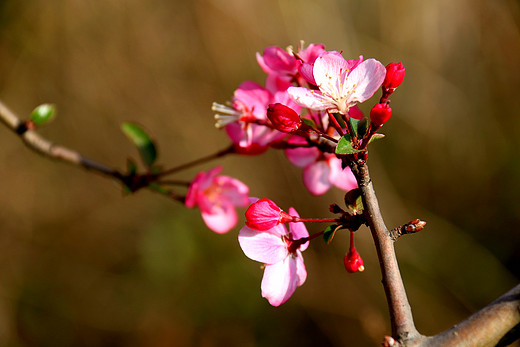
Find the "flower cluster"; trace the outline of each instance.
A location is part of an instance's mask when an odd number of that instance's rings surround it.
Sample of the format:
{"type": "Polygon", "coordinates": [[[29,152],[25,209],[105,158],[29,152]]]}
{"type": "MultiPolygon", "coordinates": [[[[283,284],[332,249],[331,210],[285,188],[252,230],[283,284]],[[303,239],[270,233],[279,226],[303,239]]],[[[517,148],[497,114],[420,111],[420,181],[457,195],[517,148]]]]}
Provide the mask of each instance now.
{"type": "MultiPolygon", "coordinates": [[[[213,103],[217,128],[224,128],[232,142],[234,153],[253,155],[262,153],[270,147],[282,149],[291,163],[303,169],[303,182],[311,194],[318,195],[326,193],[333,185],[353,195],[355,208],[347,208],[347,212],[335,205],[331,212],[339,214],[339,218],[319,219],[302,219],[292,207],[286,212],[279,208],[272,200],[251,198],[251,204],[245,213],[246,225],[240,230],[238,238],[241,247],[247,257],[265,264],[262,285],[262,295],[274,306],[279,306],[289,299],[297,287],[303,284],[307,275],[302,255],[310,240],[321,234],[328,243],[332,240],[336,231],[343,229],[350,230],[350,249],[343,259],[347,272],[360,272],[364,270],[363,260],[354,246],[354,233],[365,221],[356,200],[362,196],[356,192],[357,182],[348,164],[362,162],[366,159],[366,147],[371,140],[382,136],[375,133],[392,115],[388,98],[403,81],[405,70],[401,63],[392,63],[385,66],[375,59],[366,59],[362,56],[354,59],[345,59],[338,51],[326,51],[323,44],[311,44],[305,48],[302,43],[296,51],[291,48],[284,50],[276,46],[267,47],[262,54],[257,53],[257,62],[266,74],[265,86],[249,81],[242,83],[234,93],[232,101],[227,105],[213,103]],[[366,119],[357,105],[370,99],[380,89],[383,94],[366,119]],[[321,222],[334,223],[323,231],[310,236],[303,222],[321,222]]],[[[203,193],[200,198],[208,200],[212,193],[203,193]]]]}

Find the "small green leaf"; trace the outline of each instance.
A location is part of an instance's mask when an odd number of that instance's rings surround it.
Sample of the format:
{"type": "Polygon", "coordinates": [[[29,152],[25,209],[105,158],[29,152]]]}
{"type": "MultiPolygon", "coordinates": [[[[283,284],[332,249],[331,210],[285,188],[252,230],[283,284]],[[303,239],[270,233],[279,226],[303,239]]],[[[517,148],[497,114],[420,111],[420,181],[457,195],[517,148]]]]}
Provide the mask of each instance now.
{"type": "Polygon", "coordinates": [[[353,130],[354,134],[356,134],[357,137],[357,133],[358,125],[360,121],[354,118],[349,118],[349,121],[353,130]]]}
{"type": "Polygon", "coordinates": [[[165,188],[157,183],[153,182],[150,182],[148,186],[151,189],[163,194],[168,195],[169,193],[168,189],[165,188]]]}
{"type": "Polygon", "coordinates": [[[38,106],[34,109],[30,115],[30,120],[36,125],[42,125],[50,121],[54,118],[56,111],[55,105],[51,104],[43,104],[38,106]]]}
{"type": "Polygon", "coordinates": [[[373,142],[374,141],[384,138],[386,136],[383,134],[377,133],[373,135],[370,139],[368,143],[369,144],[373,142]]]}
{"type": "Polygon", "coordinates": [[[361,118],[363,119],[359,120],[357,127],[357,137],[359,138],[363,138],[365,135],[367,131],[368,127],[368,119],[366,118],[361,118]]]}
{"type": "Polygon", "coordinates": [[[363,205],[362,200],[361,191],[358,187],[349,191],[345,194],[345,203],[348,209],[352,211],[352,214],[357,214],[363,210],[363,205]]]}
{"type": "Polygon", "coordinates": [[[317,128],[315,122],[312,120],[308,118],[301,118],[302,122],[309,126],[310,127],[314,129],[316,129],[317,128]]]}
{"type": "Polygon", "coordinates": [[[360,150],[354,149],[352,145],[350,135],[346,134],[339,140],[337,147],[336,148],[336,154],[351,154],[355,153],[360,152],[360,150]]]}
{"type": "Polygon", "coordinates": [[[341,116],[339,113],[332,113],[332,114],[338,122],[339,124],[342,128],[346,128],[346,125],[341,116]]]}
{"type": "Polygon", "coordinates": [[[123,123],[121,127],[123,131],[127,136],[137,147],[139,151],[141,158],[143,162],[147,167],[151,167],[157,158],[157,152],[156,147],[154,143],[143,129],[135,124],[131,123],[123,123]]]}
{"type": "Polygon", "coordinates": [[[333,224],[334,225],[330,225],[324,230],[323,235],[323,237],[326,243],[329,244],[331,244],[330,243],[334,237],[337,230],[341,229],[341,225],[333,224]]]}
{"type": "Polygon", "coordinates": [[[135,176],[137,173],[137,166],[134,160],[130,158],[128,158],[127,161],[127,171],[129,176],[135,176]]]}

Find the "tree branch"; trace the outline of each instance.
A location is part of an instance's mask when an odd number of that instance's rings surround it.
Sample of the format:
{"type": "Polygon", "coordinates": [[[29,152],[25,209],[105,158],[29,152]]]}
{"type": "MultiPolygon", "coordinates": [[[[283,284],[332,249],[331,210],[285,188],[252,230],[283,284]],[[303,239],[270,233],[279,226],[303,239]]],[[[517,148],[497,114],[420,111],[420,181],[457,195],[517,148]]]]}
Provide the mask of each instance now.
{"type": "Polygon", "coordinates": [[[124,183],[125,176],[117,170],[109,167],[83,156],[79,153],[70,149],[53,143],[45,139],[35,131],[26,128],[25,123],[0,101],[0,120],[10,129],[15,133],[20,136],[27,147],[36,152],[47,157],[65,162],[73,165],[80,166],[106,176],[110,176],[123,182],[124,183]]]}
{"type": "Polygon", "coordinates": [[[376,248],[382,275],[382,280],[388,304],[391,322],[392,336],[397,339],[400,343],[408,343],[423,338],[416,329],[414,323],[412,313],[400,273],[396,257],[393,243],[388,230],[383,220],[367,166],[364,160],[358,162],[351,161],[350,166],[356,178],[362,194],[365,218],[369,225],[376,248]]]}
{"type": "Polygon", "coordinates": [[[506,345],[512,342],[512,340],[505,344],[499,344],[503,337],[516,326],[520,323],[520,284],[519,284],[503,295],[479,311],[460,323],[445,331],[435,336],[426,338],[424,342],[418,345],[422,347],[439,346],[487,346],[506,345]]]}

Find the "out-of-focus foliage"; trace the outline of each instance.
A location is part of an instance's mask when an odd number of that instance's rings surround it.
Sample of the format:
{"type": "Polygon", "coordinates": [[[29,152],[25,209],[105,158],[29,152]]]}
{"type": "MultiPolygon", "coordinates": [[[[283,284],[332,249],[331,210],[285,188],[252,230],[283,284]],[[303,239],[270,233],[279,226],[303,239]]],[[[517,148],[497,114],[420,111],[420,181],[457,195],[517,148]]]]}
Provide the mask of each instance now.
{"type": "MultiPolygon", "coordinates": [[[[426,335],[444,330],[515,285],[520,274],[519,192],[520,66],[520,9],[517,1],[304,0],[88,1],[0,0],[0,98],[20,115],[29,115],[37,104],[56,103],[61,116],[40,131],[48,138],[124,170],[127,157],[135,155],[135,150],[120,131],[121,122],[141,123],[160,148],[161,163],[180,164],[227,146],[226,134],[213,129],[212,101],[225,102],[244,79],[264,82],[254,54],[269,45],[297,45],[300,39],[326,45],[327,50],[342,50],[345,57],[373,57],[384,63],[403,61],[407,76],[392,98],[393,118],[381,129],[388,137],[371,145],[369,163],[383,213],[390,228],[418,217],[429,222],[424,231],[398,240],[397,252],[419,330],[426,335]]],[[[375,251],[365,227],[356,232],[356,246],[366,264],[364,273],[346,274],[342,258],[348,247],[348,233],[339,231],[330,246],[317,239],[305,254],[309,279],[284,306],[274,309],[260,295],[261,268],[242,254],[237,242],[238,229],[221,236],[207,230],[197,210],[187,210],[178,203],[145,191],[122,197],[121,188],[105,178],[43,158],[28,150],[10,131],[0,128],[0,207],[0,344],[7,346],[309,346],[376,345],[389,330],[387,312],[375,251]]],[[[300,170],[292,166],[275,150],[258,157],[231,157],[223,160],[224,172],[250,184],[252,196],[273,198],[283,208],[295,206],[303,217],[328,217],[328,204],[344,200],[339,190],[315,199],[303,187],[300,170]]],[[[177,178],[190,180],[198,171],[193,168],[177,178]]],[[[376,102],[375,98],[361,106],[365,113],[376,102]]]]}

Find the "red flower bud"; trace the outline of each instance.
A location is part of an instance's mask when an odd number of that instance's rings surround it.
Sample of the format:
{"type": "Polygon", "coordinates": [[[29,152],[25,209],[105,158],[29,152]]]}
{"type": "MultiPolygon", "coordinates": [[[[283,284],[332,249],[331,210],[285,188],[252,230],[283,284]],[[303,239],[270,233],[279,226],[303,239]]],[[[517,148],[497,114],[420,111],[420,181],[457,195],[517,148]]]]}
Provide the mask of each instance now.
{"type": "Polygon", "coordinates": [[[393,90],[399,86],[402,82],[404,78],[405,74],[405,69],[402,63],[394,63],[387,64],[386,68],[387,72],[384,81],[382,85],[385,90],[393,90]]]}
{"type": "Polygon", "coordinates": [[[389,106],[388,103],[377,103],[372,109],[370,113],[370,117],[372,126],[377,129],[383,125],[383,124],[389,120],[392,114],[392,110],[389,106]]]}
{"type": "Polygon", "coordinates": [[[278,225],[278,224],[290,222],[294,219],[275,204],[272,200],[263,198],[250,205],[245,214],[246,218],[246,225],[254,230],[264,231],[268,230],[278,225]]]}
{"type": "Polygon", "coordinates": [[[270,104],[267,111],[267,116],[273,125],[275,129],[280,131],[289,133],[299,128],[302,123],[300,116],[291,108],[280,103],[270,104]]]}
{"type": "Polygon", "coordinates": [[[344,264],[347,271],[347,272],[351,273],[360,272],[364,271],[363,261],[356,249],[352,247],[346,255],[345,254],[344,260],[344,264]]]}

